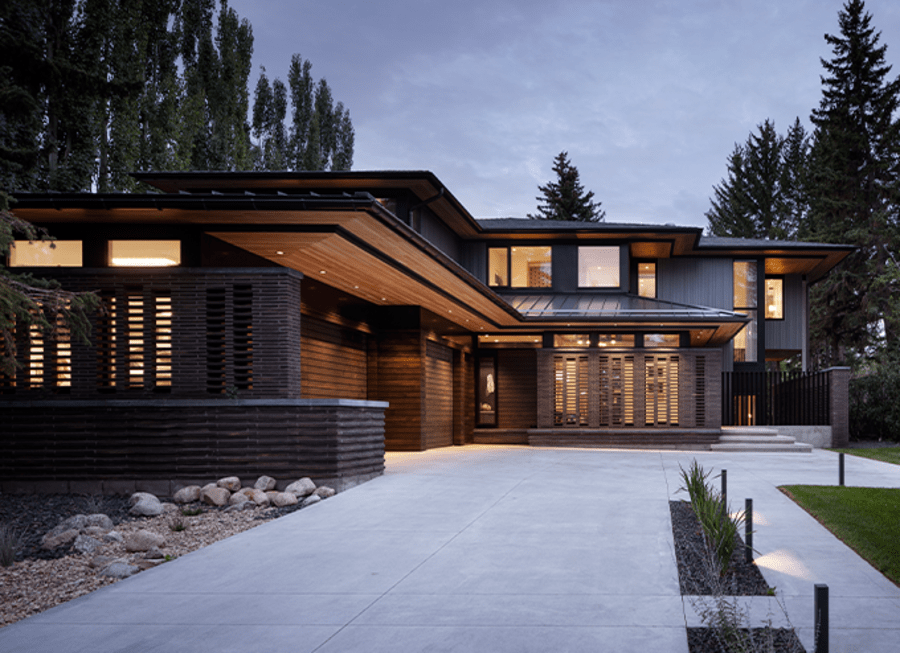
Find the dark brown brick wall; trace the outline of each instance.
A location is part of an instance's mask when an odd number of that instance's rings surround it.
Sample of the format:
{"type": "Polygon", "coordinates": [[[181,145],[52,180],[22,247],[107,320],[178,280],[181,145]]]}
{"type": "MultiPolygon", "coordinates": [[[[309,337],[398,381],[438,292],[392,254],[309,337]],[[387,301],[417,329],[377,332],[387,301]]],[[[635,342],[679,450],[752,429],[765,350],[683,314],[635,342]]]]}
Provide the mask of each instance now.
{"type": "Polygon", "coordinates": [[[384,471],[384,407],[373,402],[249,401],[223,399],[200,401],[154,400],[137,402],[105,401],[1,402],[0,406],[4,419],[2,439],[4,452],[0,465],[2,491],[39,489],[53,483],[62,484],[95,481],[128,483],[138,479],[148,481],[208,481],[232,474],[251,481],[263,473],[288,482],[307,475],[316,482],[345,487],[355,479],[370,478],[384,471]]]}

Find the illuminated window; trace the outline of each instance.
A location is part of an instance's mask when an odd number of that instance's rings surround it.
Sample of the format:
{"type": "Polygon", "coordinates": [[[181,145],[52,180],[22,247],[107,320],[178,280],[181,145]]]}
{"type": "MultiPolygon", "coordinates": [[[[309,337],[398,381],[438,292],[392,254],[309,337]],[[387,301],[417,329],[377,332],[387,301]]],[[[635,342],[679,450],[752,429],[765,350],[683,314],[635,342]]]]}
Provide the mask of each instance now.
{"type": "Polygon", "coordinates": [[[765,283],[765,319],[780,320],[784,319],[784,296],[783,279],[779,278],[766,278],[765,283]]]}
{"type": "Polygon", "coordinates": [[[736,312],[747,314],[752,320],[734,337],[734,362],[756,362],[757,358],[757,264],[753,261],[733,261],[733,307],[736,312]]]}
{"type": "Polygon", "coordinates": [[[542,342],[542,337],[539,335],[478,335],[478,347],[485,348],[520,347],[540,347],[542,342]]]}
{"type": "Polygon", "coordinates": [[[578,248],[579,287],[599,287],[614,288],[620,286],[619,247],[582,246],[578,248]]]}
{"type": "Polygon", "coordinates": [[[598,346],[603,348],[626,347],[635,347],[635,336],[632,334],[599,334],[598,339],[598,346]]]}
{"type": "Polygon", "coordinates": [[[550,247],[510,247],[511,259],[511,286],[519,288],[544,287],[552,287],[552,256],[550,247]]]}
{"type": "Polygon", "coordinates": [[[181,250],[180,241],[174,240],[114,240],[109,242],[110,262],[112,266],[121,267],[160,267],[181,265],[181,250]]]}
{"type": "Polygon", "coordinates": [[[556,334],[554,337],[554,347],[560,348],[567,347],[590,347],[590,336],[587,334],[556,334]]]}
{"type": "Polygon", "coordinates": [[[652,262],[638,263],[638,295],[642,297],[652,298],[656,298],[657,294],[656,273],[656,263],[652,262]]]}
{"type": "Polygon", "coordinates": [[[488,277],[490,286],[494,286],[505,287],[509,285],[509,271],[508,267],[509,253],[508,248],[489,248],[489,270],[488,277]]]}
{"type": "Polygon", "coordinates": [[[30,242],[26,240],[17,240],[10,249],[9,262],[9,267],[82,267],[82,241],[38,241],[30,242]]]}
{"type": "Polygon", "coordinates": [[[680,336],[677,334],[644,334],[644,348],[676,348],[680,346],[680,336]]]}

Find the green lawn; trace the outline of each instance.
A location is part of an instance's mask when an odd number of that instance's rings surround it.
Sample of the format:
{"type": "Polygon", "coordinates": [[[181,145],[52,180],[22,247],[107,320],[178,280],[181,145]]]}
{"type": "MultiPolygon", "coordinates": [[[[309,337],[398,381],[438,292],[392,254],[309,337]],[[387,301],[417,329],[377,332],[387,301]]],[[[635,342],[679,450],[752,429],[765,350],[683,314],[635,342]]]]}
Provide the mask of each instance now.
{"type": "Polygon", "coordinates": [[[832,451],[873,459],[881,461],[900,465],[900,447],[883,447],[868,449],[832,449],[832,451]]]}
{"type": "Polygon", "coordinates": [[[833,533],[896,584],[900,585],[900,488],[874,488],[823,486],[790,485],[779,488],[822,523],[833,533]]]}

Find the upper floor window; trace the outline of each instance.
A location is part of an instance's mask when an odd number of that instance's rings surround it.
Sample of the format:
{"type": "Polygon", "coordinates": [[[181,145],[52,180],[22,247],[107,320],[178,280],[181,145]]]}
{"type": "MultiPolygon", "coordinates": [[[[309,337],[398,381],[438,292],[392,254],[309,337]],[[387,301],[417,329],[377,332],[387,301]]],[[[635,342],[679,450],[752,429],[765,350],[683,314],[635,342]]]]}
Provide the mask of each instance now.
{"type": "Polygon", "coordinates": [[[638,295],[642,297],[653,298],[657,298],[657,264],[653,262],[638,263],[638,295]]]}
{"type": "Polygon", "coordinates": [[[734,362],[757,362],[757,343],[758,339],[757,312],[757,263],[753,261],[733,261],[733,307],[736,312],[747,314],[752,320],[734,337],[734,362]]]}
{"type": "Polygon", "coordinates": [[[554,334],[554,347],[560,348],[567,347],[589,347],[591,343],[591,339],[589,334],[554,334]]]}
{"type": "Polygon", "coordinates": [[[532,246],[522,247],[517,246],[506,248],[490,248],[488,253],[489,263],[488,275],[489,285],[496,287],[531,288],[547,288],[552,287],[552,250],[550,246],[532,246]]]}
{"type": "Polygon", "coordinates": [[[9,260],[9,267],[82,267],[82,241],[61,240],[49,241],[38,241],[16,240],[10,249],[9,260]]]}
{"type": "Polygon", "coordinates": [[[646,348],[678,348],[680,345],[680,336],[677,334],[645,334],[643,340],[643,346],[646,348]]]}
{"type": "Polygon", "coordinates": [[[578,251],[578,271],[579,275],[578,282],[579,287],[617,288],[620,284],[620,268],[619,264],[620,250],[619,246],[579,246],[578,251]]]}
{"type": "Polygon", "coordinates": [[[109,245],[110,264],[115,267],[160,267],[181,265],[181,243],[177,240],[110,240],[109,245]]]}
{"type": "Polygon", "coordinates": [[[781,278],[767,278],[765,280],[765,319],[774,320],[784,320],[784,280],[781,278]]]}

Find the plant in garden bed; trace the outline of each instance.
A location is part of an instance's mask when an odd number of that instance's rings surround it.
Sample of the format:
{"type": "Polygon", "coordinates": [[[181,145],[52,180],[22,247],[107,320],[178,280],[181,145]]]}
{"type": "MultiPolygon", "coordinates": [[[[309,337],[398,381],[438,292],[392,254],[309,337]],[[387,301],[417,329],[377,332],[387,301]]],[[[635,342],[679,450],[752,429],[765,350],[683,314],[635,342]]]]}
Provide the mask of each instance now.
{"type": "Polygon", "coordinates": [[[22,537],[13,527],[5,523],[0,523],[0,566],[7,567],[12,565],[15,561],[16,555],[21,547],[22,543],[22,537]]]}
{"type": "Polygon", "coordinates": [[[681,472],[684,485],[681,489],[688,492],[691,505],[703,530],[707,543],[717,562],[719,576],[723,576],[728,570],[737,543],[740,525],[744,523],[745,515],[743,511],[731,513],[724,498],[706,482],[712,472],[705,472],[695,459],[687,471],[681,468],[681,472]]]}

